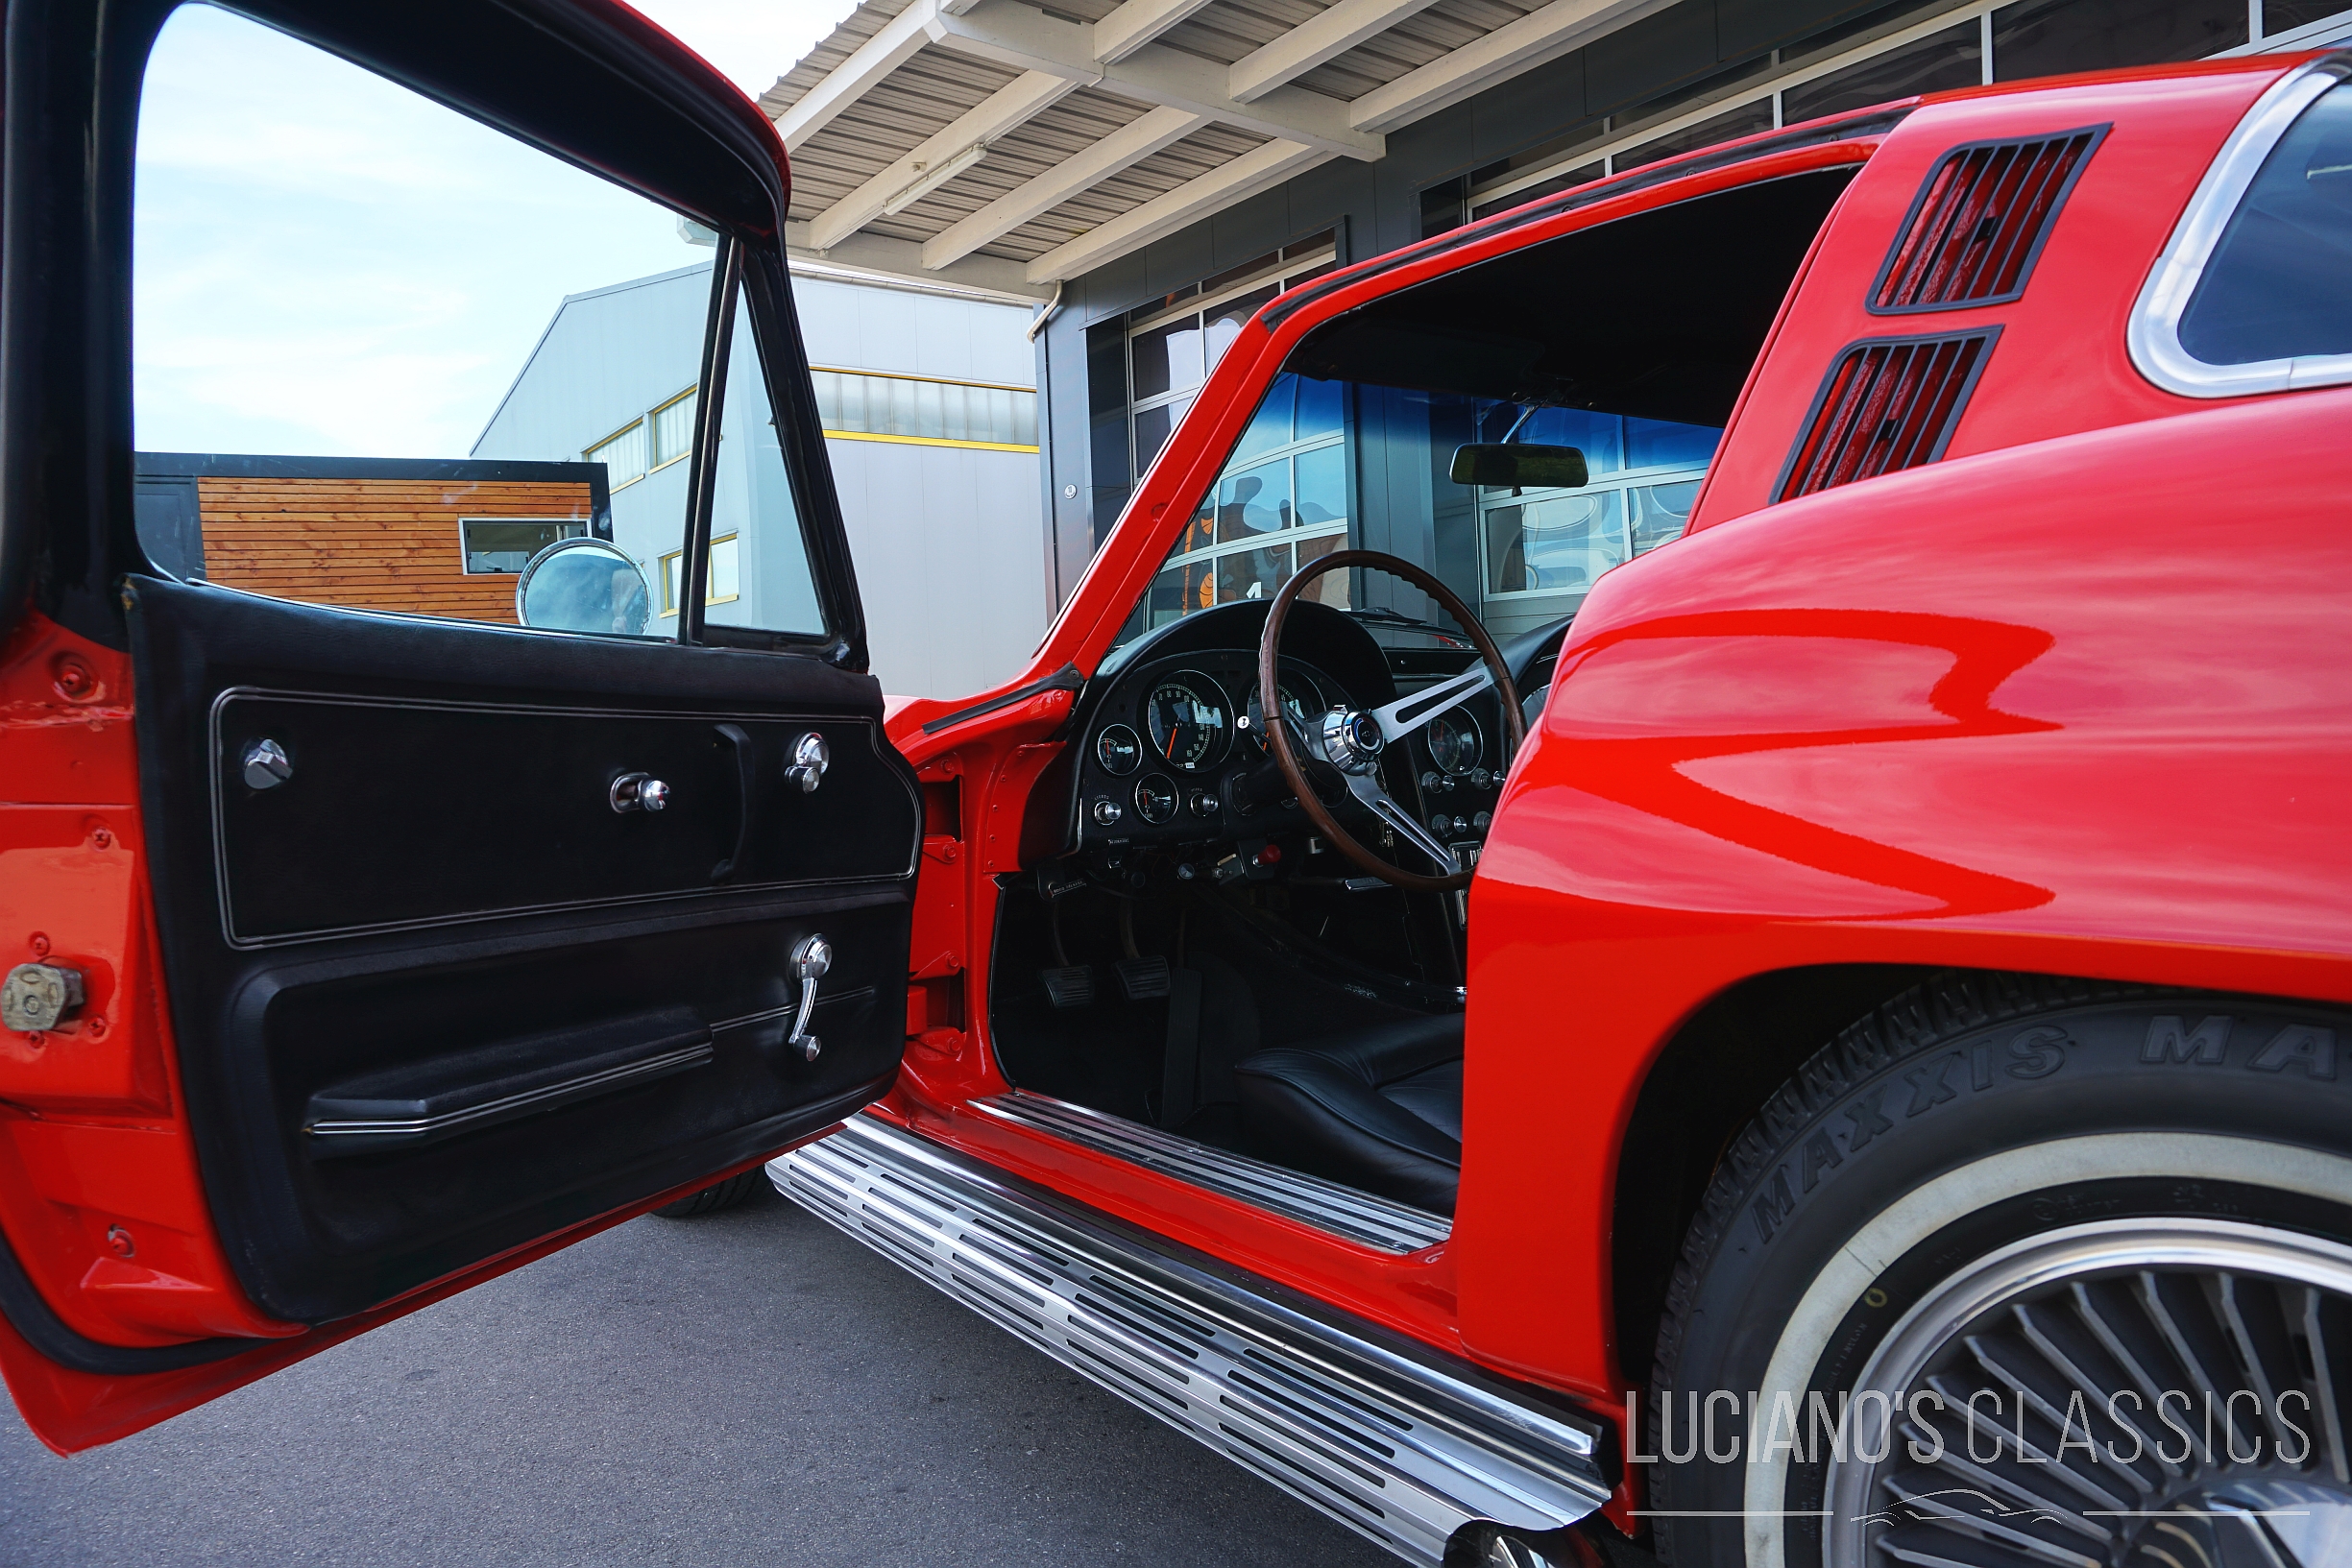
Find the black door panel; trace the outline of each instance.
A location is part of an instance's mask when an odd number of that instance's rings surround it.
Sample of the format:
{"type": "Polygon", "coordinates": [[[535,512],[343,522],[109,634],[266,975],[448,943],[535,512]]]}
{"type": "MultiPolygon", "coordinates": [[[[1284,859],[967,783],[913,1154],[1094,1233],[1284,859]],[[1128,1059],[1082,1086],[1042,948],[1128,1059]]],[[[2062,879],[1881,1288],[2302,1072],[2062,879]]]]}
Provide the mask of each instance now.
{"type": "Polygon", "coordinates": [[[904,877],[909,864],[882,865],[861,830],[870,826],[876,801],[898,794],[920,806],[872,719],[816,712],[782,719],[727,712],[683,714],[298,694],[237,688],[213,704],[214,792],[227,934],[241,947],[363,929],[703,893],[721,880],[736,888],[904,877]],[[826,738],[833,760],[818,789],[805,793],[785,778],[795,739],[812,732],[826,738]],[[282,784],[255,790],[241,776],[246,748],[264,738],[278,743],[294,771],[282,784]],[[669,785],[665,809],[616,811],[612,784],[635,772],[669,785]],[[348,805],[400,780],[385,801],[397,818],[352,830],[348,805]]]}
{"type": "Polygon", "coordinates": [[[575,1222],[754,1157],[840,1117],[886,1089],[897,1068],[920,804],[910,772],[882,736],[876,683],[812,659],[352,614],[209,588],[133,579],[130,597],[147,840],[182,1068],[216,1226],[245,1287],[266,1312],[306,1323],[340,1317],[575,1222]],[[814,1008],[815,1059],[786,1044],[799,997],[787,956],[809,934],[826,936],[835,956],[814,1008]],[[625,771],[656,772],[675,792],[664,813],[614,812],[608,785],[625,771]],[[784,778],[789,743],[813,728],[832,742],[832,765],[813,793],[784,778]],[[246,742],[278,738],[293,767],[284,784],[255,791],[238,767],[246,742]]]}

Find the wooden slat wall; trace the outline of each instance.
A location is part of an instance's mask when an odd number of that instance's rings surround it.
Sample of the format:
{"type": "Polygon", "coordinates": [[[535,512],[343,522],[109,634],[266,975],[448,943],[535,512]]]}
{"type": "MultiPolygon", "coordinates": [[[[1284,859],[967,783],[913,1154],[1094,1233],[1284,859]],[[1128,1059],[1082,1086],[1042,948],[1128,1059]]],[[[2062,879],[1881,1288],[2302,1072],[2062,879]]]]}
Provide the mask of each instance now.
{"type": "Polygon", "coordinates": [[[463,573],[459,518],[589,519],[591,492],[587,483],[525,482],[453,484],[417,480],[205,477],[198,479],[206,578],[224,585],[301,601],[514,623],[515,575],[463,573]]]}

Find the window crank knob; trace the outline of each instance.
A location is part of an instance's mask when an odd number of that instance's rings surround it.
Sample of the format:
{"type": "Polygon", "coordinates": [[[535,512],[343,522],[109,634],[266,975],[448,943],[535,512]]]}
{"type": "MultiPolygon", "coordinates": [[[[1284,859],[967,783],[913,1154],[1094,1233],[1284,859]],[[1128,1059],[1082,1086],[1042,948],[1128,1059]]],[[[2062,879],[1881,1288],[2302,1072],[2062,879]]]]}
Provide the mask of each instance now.
{"type": "Polygon", "coordinates": [[[809,1028],[817,995],[817,983],[829,971],[832,959],[830,945],[821,935],[812,934],[802,939],[793,949],[789,962],[792,975],[800,986],[799,1003],[793,1025],[786,1043],[788,1049],[796,1051],[804,1061],[814,1061],[820,1053],[821,1042],[809,1028]]]}
{"type": "Polygon", "coordinates": [[[620,813],[642,810],[655,813],[665,809],[670,799],[670,786],[644,772],[623,774],[611,784],[609,797],[613,809],[620,813]]]}
{"type": "Polygon", "coordinates": [[[787,771],[787,779],[797,784],[803,793],[814,792],[830,765],[830,746],[822,736],[814,732],[803,733],[792,744],[792,760],[787,771]]]}

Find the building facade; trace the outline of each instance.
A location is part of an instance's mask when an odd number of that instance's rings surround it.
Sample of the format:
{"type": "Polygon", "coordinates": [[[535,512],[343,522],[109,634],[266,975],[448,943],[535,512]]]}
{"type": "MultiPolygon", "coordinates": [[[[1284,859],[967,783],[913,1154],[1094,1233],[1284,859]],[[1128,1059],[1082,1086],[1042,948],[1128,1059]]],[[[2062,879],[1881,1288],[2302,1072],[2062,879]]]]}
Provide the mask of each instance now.
{"type": "MultiPolygon", "coordinates": [[[[1918,93],[2084,71],[2315,46],[2352,36],[2346,0],[1343,0],[1324,8],[1274,0],[870,0],[762,98],[794,155],[797,253],[1021,293],[1038,301],[1042,470],[1055,595],[1065,598],[1241,322],[1276,293],[1314,276],[1567,188],[1699,147],[1918,93]]],[[[1678,535],[1713,447],[1713,431],[1548,410],[1533,415],[1521,438],[1584,446],[1593,483],[1570,492],[1478,492],[1372,459],[1382,409],[1321,384],[1285,378],[1150,594],[1148,619],[1271,591],[1300,563],[1344,543],[1394,552],[1433,569],[1499,630],[1570,614],[1601,571],[1678,535]]],[[[1459,411],[1463,440],[1495,440],[1528,410],[1503,405],[1459,411]]],[[[1413,614],[1418,595],[1358,584],[1344,590],[1413,614]]]]}
{"type": "MultiPolygon", "coordinates": [[[[874,670],[891,693],[946,696],[985,687],[1017,669],[1047,626],[1049,574],[1039,520],[1037,416],[1029,306],[953,287],[867,282],[848,274],[795,272],[793,286],[846,527],[864,595],[874,670]]],[[[678,616],[687,468],[698,398],[699,347],[711,291],[708,263],[567,297],[472,449],[476,460],[564,460],[599,465],[608,481],[613,541],[638,562],[652,593],[656,629],[678,616]]],[[[772,628],[809,624],[814,604],[803,555],[787,549],[762,554],[758,529],[727,530],[723,519],[773,516],[786,473],[748,352],[731,356],[714,498],[715,533],[707,590],[712,618],[772,628]]]]}

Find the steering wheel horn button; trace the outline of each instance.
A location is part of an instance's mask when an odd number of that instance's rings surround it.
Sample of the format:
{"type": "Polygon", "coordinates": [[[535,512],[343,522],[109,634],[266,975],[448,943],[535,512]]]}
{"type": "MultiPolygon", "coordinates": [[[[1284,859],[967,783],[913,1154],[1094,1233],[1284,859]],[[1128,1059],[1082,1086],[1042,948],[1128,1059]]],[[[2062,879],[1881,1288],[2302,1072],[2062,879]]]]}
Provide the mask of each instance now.
{"type": "Polygon", "coordinates": [[[1332,709],[1321,719],[1321,738],[1326,760],[1346,773],[1358,774],[1368,772],[1376,760],[1384,743],[1381,724],[1370,712],[1332,709]]]}

